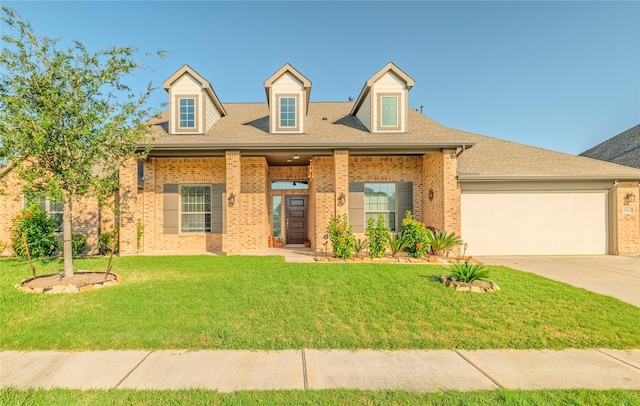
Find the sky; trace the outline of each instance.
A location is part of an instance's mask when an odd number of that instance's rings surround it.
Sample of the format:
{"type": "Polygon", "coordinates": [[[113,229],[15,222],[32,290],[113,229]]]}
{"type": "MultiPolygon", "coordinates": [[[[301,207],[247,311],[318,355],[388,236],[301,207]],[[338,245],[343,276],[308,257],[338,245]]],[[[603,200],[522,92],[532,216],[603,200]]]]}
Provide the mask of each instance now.
{"type": "Polygon", "coordinates": [[[60,47],[78,39],[92,52],[111,46],[133,45],[142,53],[163,50],[167,52],[165,59],[150,58],[145,61],[151,70],[136,75],[134,83],[141,93],[149,81],[158,88],[148,102],[159,108],[169,100],[161,83],[184,64],[188,64],[210,82],[221,102],[265,102],[264,81],[287,62],[312,81],[311,101],[343,101],[357,97],[366,80],[391,61],[416,81],[409,93],[409,106],[448,127],[576,155],[640,123],[640,1],[409,1],[321,1],[230,1],[2,1],[2,5],[15,9],[39,34],[60,39],[60,47]]]}

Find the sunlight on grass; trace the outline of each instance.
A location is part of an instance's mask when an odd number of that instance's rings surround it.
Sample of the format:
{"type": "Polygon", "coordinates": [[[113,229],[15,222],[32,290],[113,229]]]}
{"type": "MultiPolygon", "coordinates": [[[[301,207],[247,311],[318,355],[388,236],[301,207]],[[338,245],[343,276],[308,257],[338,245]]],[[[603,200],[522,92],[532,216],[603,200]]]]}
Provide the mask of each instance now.
{"type": "MultiPolygon", "coordinates": [[[[194,256],[190,257],[124,257],[114,259],[114,271],[124,278],[123,285],[75,295],[45,295],[25,294],[13,288],[14,284],[29,276],[29,266],[22,260],[0,260],[0,329],[0,348],[21,350],[158,349],[296,349],[300,348],[335,349],[370,348],[374,349],[605,348],[640,348],[640,309],[620,301],[529,274],[500,267],[490,267],[491,277],[503,290],[494,293],[478,294],[449,290],[436,281],[445,269],[432,265],[369,264],[286,264],[280,257],[239,257],[194,256]]],[[[104,271],[106,259],[76,260],[77,269],[104,271]]],[[[60,262],[36,262],[38,274],[57,273],[60,262]]]]}

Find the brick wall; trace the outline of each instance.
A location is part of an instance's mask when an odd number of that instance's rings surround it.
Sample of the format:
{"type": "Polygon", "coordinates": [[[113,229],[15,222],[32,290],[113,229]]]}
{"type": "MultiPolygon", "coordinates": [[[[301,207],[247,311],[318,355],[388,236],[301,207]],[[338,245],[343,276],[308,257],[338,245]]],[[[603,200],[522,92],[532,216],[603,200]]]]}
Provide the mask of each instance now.
{"type": "Polygon", "coordinates": [[[11,220],[17,216],[23,208],[22,186],[14,172],[8,172],[0,181],[0,255],[4,254],[8,255],[12,254],[11,247],[11,230],[12,224],[11,220]]]}
{"type": "Polygon", "coordinates": [[[322,250],[324,241],[323,237],[326,233],[326,228],[332,215],[335,215],[335,182],[334,169],[335,161],[333,156],[318,156],[313,158],[310,167],[310,175],[311,175],[309,191],[310,201],[309,223],[310,228],[309,232],[312,242],[312,246],[317,250],[322,250]]]}
{"type": "Polygon", "coordinates": [[[226,192],[229,197],[232,192],[235,196],[235,203],[232,207],[227,205],[226,214],[226,232],[223,236],[222,243],[223,241],[222,250],[228,254],[239,254],[242,249],[240,219],[243,214],[241,211],[242,202],[241,189],[241,163],[240,154],[238,150],[225,151],[226,165],[226,192]]]}
{"type": "Polygon", "coordinates": [[[240,212],[239,223],[241,235],[241,249],[257,249],[266,247],[268,242],[268,237],[270,232],[268,210],[268,201],[269,193],[268,180],[269,170],[267,162],[264,157],[241,157],[241,170],[242,176],[240,202],[240,212]]]}

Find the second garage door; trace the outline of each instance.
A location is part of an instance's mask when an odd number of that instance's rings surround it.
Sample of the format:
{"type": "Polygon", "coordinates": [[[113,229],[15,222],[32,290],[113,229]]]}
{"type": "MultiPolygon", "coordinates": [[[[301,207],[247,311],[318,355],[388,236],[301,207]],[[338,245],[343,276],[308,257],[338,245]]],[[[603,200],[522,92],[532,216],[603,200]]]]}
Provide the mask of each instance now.
{"type": "Polygon", "coordinates": [[[463,192],[461,196],[461,238],[468,244],[467,255],[572,255],[607,254],[607,196],[605,191],[567,192],[537,192],[463,192]]]}

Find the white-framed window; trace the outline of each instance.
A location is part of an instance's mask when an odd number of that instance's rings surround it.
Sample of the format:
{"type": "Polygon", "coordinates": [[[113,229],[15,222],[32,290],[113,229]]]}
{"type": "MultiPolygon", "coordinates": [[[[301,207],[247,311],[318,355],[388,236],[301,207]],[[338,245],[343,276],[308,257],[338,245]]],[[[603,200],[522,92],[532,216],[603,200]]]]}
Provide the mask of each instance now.
{"type": "Polygon", "coordinates": [[[195,98],[179,98],[179,128],[196,128],[195,107],[195,98]]]}
{"type": "Polygon", "coordinates": [[[296,128],[296,97],[279,97],[280,105],[280,110],[279,123],[281,128],[296,128]]]}
{"type": "Polygon", "coordinates": [[[63,203],[56,201],[51,201],[43,196],[39,196],[32,199],[27,199],[25,196],[24,203],[24,208],[27,208],[33,204],[37,204],[42,211],[48,214],[49,217],[54,219],[55,225],[55,233],[62,232],[63,222],[63,203]]]}
{"type": "Polygon", "coordinates": [[[364,196],[365,226],[370,218],[377,220],[380,214],[382,214],[386,224],[390,227],[392,231],[396,230],[396,183],[364,183],[364,196]]]}
{"type": "Polygon", "coordinates": [[[183,185],[180,187],[181,209],[181,232],[211,232],[212,193],[212,189],[210,185],[183,185]]]}
{"type": "Polygon", "coordinates": [[[381,118],[381,127],[398,127],[398,96],[381,96],[380,100],[381,118]]]}

